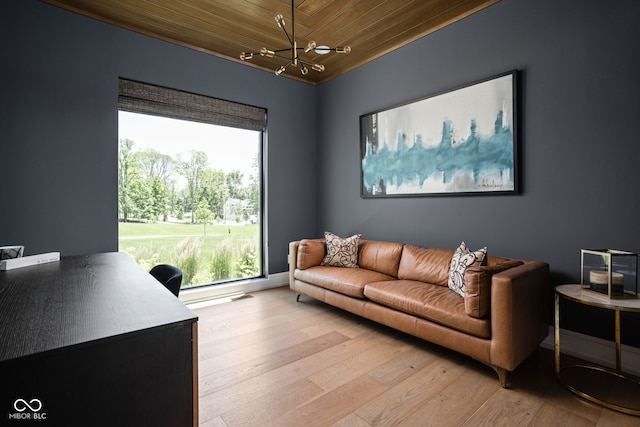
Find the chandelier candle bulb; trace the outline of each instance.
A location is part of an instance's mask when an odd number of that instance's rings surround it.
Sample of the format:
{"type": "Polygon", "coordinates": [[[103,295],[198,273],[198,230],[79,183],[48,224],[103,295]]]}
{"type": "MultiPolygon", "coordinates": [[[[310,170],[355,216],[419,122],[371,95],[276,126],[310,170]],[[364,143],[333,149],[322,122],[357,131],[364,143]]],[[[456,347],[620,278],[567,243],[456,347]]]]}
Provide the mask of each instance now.
{"type": "Polygon", "coordinates": [[[274,51],[268,50],[267,48],[263,48],[260,50],[260,54],[263,56],[269,57],[270,58],[274,57],[275,53],[274,51]]]}

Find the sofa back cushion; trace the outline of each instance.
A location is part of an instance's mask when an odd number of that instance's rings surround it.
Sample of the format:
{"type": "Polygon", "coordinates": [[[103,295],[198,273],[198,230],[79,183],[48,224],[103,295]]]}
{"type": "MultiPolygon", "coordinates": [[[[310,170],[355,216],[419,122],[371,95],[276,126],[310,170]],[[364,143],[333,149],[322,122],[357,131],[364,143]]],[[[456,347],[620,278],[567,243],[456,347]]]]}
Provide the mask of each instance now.
{"type": "Polygon", "coordinates": [[[304,239],[301,240],[298,248],[296,265],[298,269],[303,270],[315,266],[320,265],[325,255],[326,249],[325,239],[304,239]]]}
{"type": "Polygon", "coordinates": [[[398,272],[398,278],[405,280],[413,280],[425,282],[441,286],[448,286],[449,273],[451,260],[455,250],[436,248],[425,248],[409,245],[405,245],[403,250],[398,272]]]}
{"type": "Polygon", "coordinates": [[[398,277],[398,271],[401,257],[403,250],[403,244],[390,242],[362,240],[359,250],[358,263],[360,267],[375,271],[395,277],[398,277]]]}
{"type": "MultiPolygon", "coordinates": [[[[464,297],[465,311],[467,315],[477,318],[482,318],[490,313],[491,305],[491,281],[493,275],[500,272],[524,264],[519,260],[505,260],[500,263],[494,263],[488,266],[474,266],[467,268],[464,279],[465,285],[465,293],[464,297]]],[[[495,257],[493,261],[497,260],[495,257]]]]}
{"type": "Polygon", "coordinates": [[[501,257],[493,256],[487,256],[483,265],[491,266],[496,265],[507,263],[509,262],[514,261],[514,259],[501,257]]]}

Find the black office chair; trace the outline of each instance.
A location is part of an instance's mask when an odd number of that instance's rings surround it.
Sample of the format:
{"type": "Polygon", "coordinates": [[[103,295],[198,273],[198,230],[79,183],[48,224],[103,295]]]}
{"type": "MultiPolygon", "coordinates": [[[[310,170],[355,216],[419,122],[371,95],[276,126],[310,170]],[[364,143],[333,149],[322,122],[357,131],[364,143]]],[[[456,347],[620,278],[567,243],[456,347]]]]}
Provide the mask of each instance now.
{"type": "Polygon", "coordinates": [[[151,269],[149,273],[160,282],[168,289],[177,297],[178,297],[180,290],[182,279],[182,273],[180,269],[174,266],[166,264],[160,264],[155,266],[151,269]]]}

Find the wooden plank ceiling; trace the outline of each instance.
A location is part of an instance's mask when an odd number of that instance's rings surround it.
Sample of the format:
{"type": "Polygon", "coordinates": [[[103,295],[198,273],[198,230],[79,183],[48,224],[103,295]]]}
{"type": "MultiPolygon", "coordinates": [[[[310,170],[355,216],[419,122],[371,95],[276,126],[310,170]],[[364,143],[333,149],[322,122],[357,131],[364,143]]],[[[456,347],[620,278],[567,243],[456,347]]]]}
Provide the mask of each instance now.
{"type": "MultiPolygon", "coordinates": [[[[257,52],[263,47],[273,50],[288,48],[290,43],[273,18],[280,12],[284,17],[285,26],[291,35],[291,0],[41,0],[47,3],[150,36],[272,72],[288,61],[278,58],[268,58],[257,55],[250,61],[240,61],[240,52],[257,52]]],[[[306,61],[325,65],[325,72],[309,71],[307,75],[302,75],[299,68],[288,67],[282,75],[313,84],[325,82],[499,1],[495,0],[293,0],[295,4],[295,36],[298,47],[304,47],[310,40],[332,47],[351,46],[351,54],[318,55],[313,50],[303,56],[306,61]]]]}

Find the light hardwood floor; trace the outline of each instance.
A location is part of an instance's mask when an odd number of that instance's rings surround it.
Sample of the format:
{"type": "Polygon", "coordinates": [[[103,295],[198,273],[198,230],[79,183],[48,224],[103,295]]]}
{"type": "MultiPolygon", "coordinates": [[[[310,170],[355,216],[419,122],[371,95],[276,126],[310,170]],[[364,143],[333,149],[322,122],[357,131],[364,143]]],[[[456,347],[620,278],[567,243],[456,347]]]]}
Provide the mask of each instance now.
{"type": "Polygon", "coordinates": [[[193,309],[199,317],[199,417],[201,426],[391,426],[640,426],[640,418],[612,411],[590,403],[569,392],[556,382],[553,375],[553,351],[540,349],[510,376],[508,389],[501,388],[496,374],[492,369],[472,359],[363,319],[304,296],[298,302],[288,286],[254,293],[234,301],[193,309]]]}

